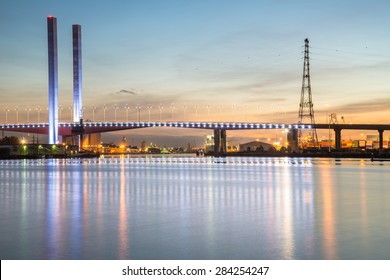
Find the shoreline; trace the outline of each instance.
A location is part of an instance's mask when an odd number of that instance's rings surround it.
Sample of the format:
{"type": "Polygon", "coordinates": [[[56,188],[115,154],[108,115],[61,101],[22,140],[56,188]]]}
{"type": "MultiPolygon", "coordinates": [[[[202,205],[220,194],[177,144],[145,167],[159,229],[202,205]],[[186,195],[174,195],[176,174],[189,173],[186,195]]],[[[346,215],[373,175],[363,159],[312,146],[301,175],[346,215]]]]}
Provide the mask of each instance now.
{"type": "MultiPolygon", "coordinates": [[[[390,161],[390,153],[384,153],[383,154],[377,153],[369,153],[347,152],[322,152],[314,153],[316,152],[293,153],[281,153],[247,152],[235,152],[231,153],[208,153],[204,155],[200,156],[196,155],[196,157],[243,157],[249,157],[266,158],[271,157],[278,158],[282,158],[286,157],[291,158],[352,158],[370,159],[373,161],[390,161]]],[[[0,156],[0,160],[11,160],[32,159],[30,160],[39,159],[63,159],[94,158],[98,158],[101,156],[111,156],[114,154],[87,153],[83,154],[75,154],[71,155],[67,154],[47,155],[14,155],[0,156]]],[[[145,153],[139,154],[131,154],[127,153],[125,154],[115,154],[114,156],[126,155],[137,156],[146,156],[151,155],[158,156],[177,155],[175,154],[145,153]]],[[[191,153],[192,156],[196,153],[191,153]]]]}

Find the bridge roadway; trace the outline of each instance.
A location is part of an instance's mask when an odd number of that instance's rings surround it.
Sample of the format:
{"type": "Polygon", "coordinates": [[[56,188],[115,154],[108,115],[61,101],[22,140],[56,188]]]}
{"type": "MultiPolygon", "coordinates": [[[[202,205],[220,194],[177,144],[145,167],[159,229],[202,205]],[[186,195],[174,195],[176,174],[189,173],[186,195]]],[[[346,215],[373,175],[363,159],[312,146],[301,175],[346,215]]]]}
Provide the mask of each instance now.
{"type": "MultiPolygon", "coordinates": [[[[305,124],[286,124],[264,123],[239,123],[217,122],[85,122],[83,125],[85,134],[99,133],[106,132],[124,130],[157,127],[180,128],[203,129],[208,129],[239,130],[262,129],[307,129],[312,126],[305,124]]],[[[48,134],[48,123],[32,123],[28,124],[0,124],[0,130],[9,131],[31,133],[44,134],[48,134]]],[[[59,135],[66,136],[72,135],[72,128],[79,126],[79,123],[67,122],[61,122],[59,125],[59,135]]]]}
{"type": "MultiPolygon", "coordinates": [[[[218,151],[226,151],[226,130],[241,130],[264,129],[287,129],[291,130],[306,129],[331,129],[335,131],[335,143],[336,149],[341,149],[341,130],[376,130],[379,134],[380,149],[383,149],[383,132],[390,129],[390,124],[304,124],[263,123],[235,122],[184,122],[179,122],[87,122],[83,123],[83,134],[89,134],[106,132],[133,129],[149,128],[154,127],[182,128],[197,129],[208,129],[214,130],[214,137],[218,151]]],[[[7,131],[20,132],[36,134],[48,134],[49,123],[31,123],[27,124],[0,124],[0,130],[7,131]]],[[[72,136],[72,129],[79,127],[80,123],[68,122],[61,122],[59,125],[59,135],[68,136],[72,136]]]]}

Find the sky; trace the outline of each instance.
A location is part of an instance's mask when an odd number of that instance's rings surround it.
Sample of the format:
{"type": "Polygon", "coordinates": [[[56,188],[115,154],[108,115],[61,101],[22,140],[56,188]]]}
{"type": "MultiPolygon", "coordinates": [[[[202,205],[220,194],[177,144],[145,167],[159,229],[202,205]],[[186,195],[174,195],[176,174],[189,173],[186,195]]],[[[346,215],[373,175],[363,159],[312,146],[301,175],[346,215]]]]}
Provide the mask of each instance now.
{"type": "MultiPolygon", "coordinates": [[[[59,103],[61,107],[61,121],[69,120],[72,101],[72,47],[71,24],[80,24],[82,29],[84,118],[104,121],[103,107],[106,106],[106,120],[114,120],[116,111],[117,120],[137,120],[138,114],[136,107],[140,106],[140,119],[149,121],[149,105],[151,121],[173,120],[278,122],[297,123],[302,81],[304,39],[309,38],[310,51],[311,83],[316,123],[324,123],[329,113],[336,113],[340,123],[342,116],[346,123],[389,123],[390,103],[390,1],[356,1],[212,0],[203,1],[175,0],[49,1],[1,0],[0,8],[0,122],[16,122],[16,107],[19,106],[19,122],[27,122],[27,108],[30,122],[38,122],[38,107],[42,108],[40,115],[41,121],[45,121],[47,102],[47,41],[46,18],[50,15],[57,17],[59,56],[59,103]]],[[[172,134],[171,130],[147,130],[140,134],[172,134]]],[[[202,135],[206,132],[186,131],[177,133],[183,135],[202,135]]],[[[246,132],[251,137],[254,132],[246,132]]]]}

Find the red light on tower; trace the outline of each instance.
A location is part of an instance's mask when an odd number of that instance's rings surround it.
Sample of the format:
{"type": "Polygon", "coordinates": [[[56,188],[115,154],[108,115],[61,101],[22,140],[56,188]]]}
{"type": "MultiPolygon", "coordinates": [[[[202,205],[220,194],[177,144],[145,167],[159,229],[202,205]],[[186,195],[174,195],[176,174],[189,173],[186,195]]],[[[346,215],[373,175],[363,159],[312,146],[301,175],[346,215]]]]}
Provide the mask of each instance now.
{"type": "Polygon", "coordinates": [[[48,18],[50,18],[50,19],[54,17],[51,15],[49,15],[48,18]]]}

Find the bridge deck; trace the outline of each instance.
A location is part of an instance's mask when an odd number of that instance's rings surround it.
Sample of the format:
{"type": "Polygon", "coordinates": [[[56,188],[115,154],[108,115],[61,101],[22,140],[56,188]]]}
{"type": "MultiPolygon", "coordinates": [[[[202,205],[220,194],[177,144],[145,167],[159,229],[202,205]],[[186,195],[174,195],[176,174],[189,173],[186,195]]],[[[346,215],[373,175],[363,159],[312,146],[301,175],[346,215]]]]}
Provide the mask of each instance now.
{"type": "MultiPolygon", "coordinates": [[[[343,130],[347,129],[352,130],[390,130],[390,124],[316,124],[312,125],[308,124],[295,124],[273,123],[226,122],[86,122],[84,125],[85,134],[97,133],[124,130],[157,127],[179,128],[200,129],[211,129],[236,130],[269,129],[308,129],[312,128],[321,129],[326,129],[343,130]]],[[[29,124],[0,124],[0,130],[40,134],[48,134],[48,123],[31,123],[29,124]]],[[[71,135],[72,128],[78,126],[78,123],[68,122],[61,122],[59,125],[59,135],[71,135]]]]}

